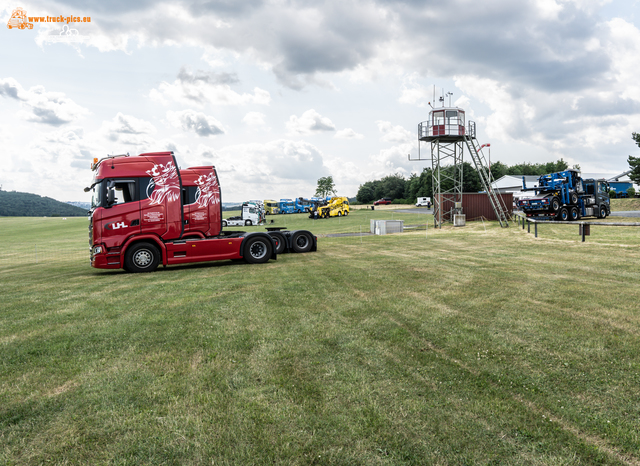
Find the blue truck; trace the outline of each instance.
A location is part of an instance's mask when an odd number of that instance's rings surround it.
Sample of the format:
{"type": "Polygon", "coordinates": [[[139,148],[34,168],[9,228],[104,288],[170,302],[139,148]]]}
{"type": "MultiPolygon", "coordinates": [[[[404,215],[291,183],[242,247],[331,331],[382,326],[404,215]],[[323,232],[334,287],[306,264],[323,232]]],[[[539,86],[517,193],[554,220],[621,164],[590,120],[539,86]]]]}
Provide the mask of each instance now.
{"type": "Polygon", "coordinates": [[[534,217],[542,219],[552,219],[564,221],[573,221],[585,217],[591,217],[606,218],[610,213],[609,184],[605,179],[582,179],[578,170],[574,169],[569,169],[564,171],[540,176],[538,180],[537,186],[527,188],[525,178],[523,176],[523,191],[534,191],[536,196],[529,198],[524,198],[517,201],[517,206],[529,217],[534,217]]]}
{"type": "Polygon", "coordinates": [[[295,204],[293,200],[291,199],[280,199],[279,203],[280,213],[285,214],[295,213],[295,204]]]}
{"type": "Polygon", "coordinates": [[[309,212],[309,210],[312,204],[312,201],[308,199],[300,197],[299,197],[295,199],[294,204],[294,209],[296,213],[302,213],[309,212]]]}

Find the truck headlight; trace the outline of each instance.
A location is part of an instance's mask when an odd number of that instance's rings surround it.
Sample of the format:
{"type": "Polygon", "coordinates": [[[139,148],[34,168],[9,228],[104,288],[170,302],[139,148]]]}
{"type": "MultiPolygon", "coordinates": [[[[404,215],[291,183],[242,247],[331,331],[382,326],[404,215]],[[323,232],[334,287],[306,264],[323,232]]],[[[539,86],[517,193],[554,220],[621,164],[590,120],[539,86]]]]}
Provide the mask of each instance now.
{"type": "Polygon", "coordinates": [[[95,246],[93,249],[92,254],[94,255],[102,253],[102,246],[95,246]]]}

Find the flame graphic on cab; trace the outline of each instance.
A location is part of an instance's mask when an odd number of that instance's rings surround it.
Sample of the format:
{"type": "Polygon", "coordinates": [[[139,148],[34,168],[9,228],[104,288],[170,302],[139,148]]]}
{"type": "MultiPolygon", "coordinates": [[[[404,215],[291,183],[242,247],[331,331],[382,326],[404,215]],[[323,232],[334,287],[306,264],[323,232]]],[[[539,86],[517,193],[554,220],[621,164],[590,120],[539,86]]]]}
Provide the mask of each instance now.
{"type": "Polygon", "coordinates": [[[220,199],[218,195],[219,191],[219,187],[217,178],[213,173],[209,175],[202,175],[194,182],[198,187],[198,192],[196,196],[196,203],[202,207],[206,207],[212,204],[214,205],[219,203],[220,199]]]}
{"type": "Polygon", "coordinates": [[[165,165],[156,163],[152,169],[145,172],[153,178],[153,186],[150,182],[149,187],[153,187],[153,191],[149,196],[150,201],[150,205],[162,204],[167,200],[171,202],[180,199],[180,184],[177,171],[175,166],[171,161],[165,165]]]}

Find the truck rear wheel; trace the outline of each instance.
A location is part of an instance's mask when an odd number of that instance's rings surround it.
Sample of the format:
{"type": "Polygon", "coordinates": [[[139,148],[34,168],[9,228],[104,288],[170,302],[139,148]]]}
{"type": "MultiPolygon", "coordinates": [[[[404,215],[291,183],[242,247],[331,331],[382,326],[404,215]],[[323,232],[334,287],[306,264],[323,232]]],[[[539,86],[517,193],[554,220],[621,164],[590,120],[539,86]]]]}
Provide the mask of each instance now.
{"type": "Polygon", "coordinates": [[[298,253],[305,253],[310,251],[313,245],[313,241],[309,234],[304,232],[300,232],[295,234],[292,240],[292,246],[294,251],[298,253]]]}
{"type": "Polygon", "coordinates": [[[282,254],[286,252],[286,241],[284,237],[281,233],[273,232],[275,233],[270,233],[270,235],[274,240],[276,242],[276,246],[275,250],[276,254],[282,254]]]}
{"type": "Polygon", "coordinates": [[[561,204],[559,198],[554,196],[551,201],[551,208],[554,212],[558,212],[558,211],[560,208],[561,204]]]}
{"type": "Polygon", "coordinates": [[[244,258],[246,262],[253,264],[267,262],[270,258],[272,254],[272,243],[268,238],[261,236],[253,237],[248,239],[244,248],[244,258]]]}
{"type": "Polygon", "coordinates": [[[569,209],[569,214],[570,220],[575,221],[579,219],[580,217],[579,211],[577,206],[572,206],[570,210],[569,209]]]}
{"type": "Polygon", "coordinates": [[[156,246],[150,243],[145,242],[141,242],[130,247],[126,252],[124,266],[125,270],[135,273],[153,272],[159,264],[160,260],[160,252],[156,246]]]}
{"type": "Polygon", "coordinates": [[[557,218],[562,221],[567,221],[569,218],[569,212],[567,208],[566,207],[562,207],[558,213],[557,218]]]}

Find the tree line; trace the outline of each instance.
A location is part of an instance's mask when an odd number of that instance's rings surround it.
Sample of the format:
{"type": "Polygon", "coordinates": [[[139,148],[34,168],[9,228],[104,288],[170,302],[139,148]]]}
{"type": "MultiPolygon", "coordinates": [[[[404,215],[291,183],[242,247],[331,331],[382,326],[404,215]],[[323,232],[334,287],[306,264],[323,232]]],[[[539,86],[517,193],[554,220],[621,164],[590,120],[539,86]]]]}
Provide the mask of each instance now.
{"type": "MultiPolygon", "coordinates": [[[[432,168],[424,168],[420,174],[412,174],[406,180],[403,175],[396,173],[385,177],[379,180],[369,181],[359,186],[356,198],[359,203],[369,203],[382,198],[390,198],[399,203],[415,203],[418,197],[433,197],[432,168]]],[[[525,175],[537,176],[567,170],[568,164],[561,159],[555,162],[535,164],[529,163],[522,163],[510,166],[498,161],[491,165],[492,179],[496,180],[506,175],[520,176],[525,175]]],[[[469,162],[464,162],[462,166],[463,176],[463,192],[478,192],[483,190],[477,170],[469,162]]],[[[441,177],[441,190],[447,191],[453,188],[452,181],[441,177]]],[[[452,171],[454,167],[441,168],[441,172],[452,171]]]]}
{"type": "Polygon", "coordinates": [[[0,216],[26,216],[31,217],[54,216],[72,217],[73,216],[87,216],[87,210],[49,198],[29,193],[0,191],[0,216]]]}

